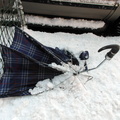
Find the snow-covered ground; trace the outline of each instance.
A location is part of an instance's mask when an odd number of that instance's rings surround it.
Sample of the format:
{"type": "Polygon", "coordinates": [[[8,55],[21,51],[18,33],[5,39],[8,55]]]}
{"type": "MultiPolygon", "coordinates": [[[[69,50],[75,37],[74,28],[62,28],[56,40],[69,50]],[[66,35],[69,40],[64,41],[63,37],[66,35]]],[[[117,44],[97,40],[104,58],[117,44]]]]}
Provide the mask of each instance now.
{"type": "Polygon", "coordinates": [[[120,0],[51,0],[53,1],[57,1],[66,2],[79,3],[90,3],[93,4],[91,3],[97,4],[101,4],[114,5],[116,3],[120,3],[120,0]]]}
{"type": "MultiPolygon", "coordinates": [[[[9,98],[0,99],[0,119],[3,120],[120,120],[120,52],[110,61],[105,62],[104,65],[97,69],[88,73],[81,74],[77,76],[72,76],[68,78],[69,79],[59,86],[55,87],[53,90],[45,92],[41,94],[30,96],[19,97],[9,98]],[[92,76],[94,78],[87,82],[88,76],[92,76]]],[[[81,51],[88,50],[90,54],[90,57],[88,61],[88,67],[91,68],[97,65],[103,60],[105,55],[109,50],[104,51],[100,53],[97,52],[98,49],[106,45],[113,44],[120,44],[120,37],[103,37],[97,36],[91,33],[78,35],[66,33],[54,33],[36,32],[31,30],[25,29],[25,31],[45,45],[52,47],[64,48],[72,52],[77,56],[81,51]]],[[[58,76],[53,80],[59,81],[67,79],[67,74],[64,76],[58,76]]],[[[50,87],[53,85],[45,83],[50,87]]]]}
{"type": "Polygon", "coordinates": [[[87,28],[96,29],[104,27],[105,24],[104,21],[96,21],[92,20],[76,19],[72,19],[56,18],[50,18],[39,16],[29,15],[25,15],[25,21],[26,19],[27,23],[38,24],[42,25],[45,26],[43,25],[54,26],[66,27],[79,28],[87,28]]]}

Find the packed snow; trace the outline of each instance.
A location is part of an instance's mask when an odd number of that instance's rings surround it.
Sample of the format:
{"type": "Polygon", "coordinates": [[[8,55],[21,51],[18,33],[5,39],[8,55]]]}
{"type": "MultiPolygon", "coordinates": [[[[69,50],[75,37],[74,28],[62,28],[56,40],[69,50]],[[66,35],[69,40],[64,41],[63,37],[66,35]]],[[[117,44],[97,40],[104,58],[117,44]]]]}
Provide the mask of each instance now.
{"type": "Polygon", "coordinates": [[[42,25],[55,26],[65,27],[80,28],[87,28],[96,29],[104,27],[105,23],[102,21],[87,20],[81,19],[72,19],[56,18],[50,18],[39,16],[29,15],[25,15],[25,20],[26,18],[27,23],[38,24],[42,25]]]}
{"type": "MultiPolygon", "coordinates": [[[[52,82],[48,79],[42,82],[38,82],[36,86],[33,90],[29,90],[33,95],[31,96],[17,97],[0,99],[0,116],[1,120],[120,120],[120,62],[120,52],[115,55],[115,57],[109,61],[107,61],[99,68],[93,71],[86,73],[82,73],[75,76],[70,73],[67,65],[64,70],[67,71],[64,75],[56,76],[52,81],[52,82]]],[[[90,58],[87,62],[89,68],[95,67],[104,59],[105,55],[109,50],[106,50],[98,54],[98,49],[106,45],[112,44],[116,44],[120,45],[120,37],[107,37],[97,36],[91,33],[83,34],[79,35],[66,33],[56,33],[36,32],[25,28],[24,30],[43,44],[54,48],[58,47],[61,49],[66,49],[73,53],[77,57],[80,53],[82,51],[88,50],[90,54],[90,58]]],[[[81,61],[80,65],[82,66],[83,62],[81,61]]],[[[55,67],[55,64],[52,65],[55,67]]]]}
{"type": "Polygon", "coordinates": [[[120,0],[51,0],[54,1],[58,1],[65,2],[78,3],[88,3],[93,4],[91,3],[96,4],[100,4],[113,5],[116,3],[120,3],[120,0]]]}

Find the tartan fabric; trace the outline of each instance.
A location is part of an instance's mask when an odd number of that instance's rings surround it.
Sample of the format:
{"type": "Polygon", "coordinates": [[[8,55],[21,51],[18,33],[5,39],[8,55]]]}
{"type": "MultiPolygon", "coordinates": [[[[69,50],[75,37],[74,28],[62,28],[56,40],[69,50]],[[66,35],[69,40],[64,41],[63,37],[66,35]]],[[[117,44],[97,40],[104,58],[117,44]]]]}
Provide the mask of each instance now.
{"type": "Polygon", "coordinates": [[[44,65],[40,62],[35,60],[36,59],[31,59],[30,57],[23,54],[11,48],[6,47],[2,45],[1,46],[1,50],[2,50],[1,54],[4,62],[4,72],[1,78],[0,83],[0,97],[20,96],[26,95],[30,95],[31,94],[27,91],[31,88],[35,87],[35,85],[38,81],[43,80],[49,78],[51,79],[52,78],[55,76],[62,74],[63,73],[54,69],[44,65]]]}
{"type": "Polygon", "coordinates": [[[4,72],[1,78],[0,83],[0,97],[19,96],[27,95],[31,94],[28,91],[29,89],[34,88],[37,82],[48,78],[52,78],[55,76],[62,74],[63,73],[55,69],[49,67],[48,64],[55,62],[57,64],[61,64],[61,62],[66,62],[66,63],[70,61],[71,55],[67,55],[64,50],[60,50],[59,48],[54,49],[50,47],[45,46],[40,43],[33,38],[29,35],[18,28],[15,28],[15,33],[14,38],[12,44],[9,48],[2,45],[0,45],[1,49],[1,53],[4,63],[4,72]]]}
{"type": "Polygon", "coordinates": [[[71,53],[67,51],[67,53],[65,50],[61,50],[58,48],[57,47],[54,49],[50,47],[45,46],[39,42],[37,41],[29,35],[20,29],[16,27],[15,29],[15,33],[12,45],[10,47],[18,51],[23,53],[24,54],[37,60],[43,62],[47,64],[49,64],[53,62],[55,62],[57,64],[61,64],[63,62],[67,63],[71,61],[72,58],[72,61],[76,61],[74,62],[77,66],[79,64],[77,60],[71,53]]]}
{"type": "Polygon", "coordinates": [[[49,64],[53,62],[58,63],[56,64],[61,64],[62,61],[66,62],[67,61],[70,59],[65,55],[62,53],[61,55],[60,51],[57,50],[43,45],[30,36],[29,35],[18,28],[15,28],[15,33],[12,45],[10,47],[22,53],[39,61],[43,62],[47,64],[49,64]]]}

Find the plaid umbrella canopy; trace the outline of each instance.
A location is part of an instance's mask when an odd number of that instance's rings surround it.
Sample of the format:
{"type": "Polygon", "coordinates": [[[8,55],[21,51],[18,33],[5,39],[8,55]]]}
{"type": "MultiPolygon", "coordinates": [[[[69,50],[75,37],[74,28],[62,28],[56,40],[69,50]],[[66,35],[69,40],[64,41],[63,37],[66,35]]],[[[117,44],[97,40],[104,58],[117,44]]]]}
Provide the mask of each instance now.
{"type": "Polygon", "coordinates": [[[15,29],[15,33],[12,45],[10,47],[22,53],[39,61],[49,64],[53,62],[58,63],[56,64],[61,64],[61,62],[65,62],[66,64],[69,60],[70,62],[70,57],[67,55],[66,55],[64,51],[59,49],[59,48],[54,49],[50,47],[45,46],[33,38],[25,32],[20,29],[16,27],[15,29]]]}
{"type": "Polygon", "coordinates": [[[7,46],[0,45],[1,49],[1,54],[3,59],[4,65],[4,71],[0,81],[0,97],[20,96],[26,95],[30,95],[30,93],[28,91],[29,89],[34,88],[37,82],[49,78],[53,78],[53,77],[64,73],[48,66],[50,63],[54,62],[57,64],[61,64],[61,62],[65,62],[67,63],[70,59],[70,57],[68,56],[62,51],[57,48],[58,49],[54,49],[43,45],[30,36],[29,35],[18,28],[15,28],[15,33],[13,41],[11,46],[9,47],[11,48],[5,47],[7,46]]]}

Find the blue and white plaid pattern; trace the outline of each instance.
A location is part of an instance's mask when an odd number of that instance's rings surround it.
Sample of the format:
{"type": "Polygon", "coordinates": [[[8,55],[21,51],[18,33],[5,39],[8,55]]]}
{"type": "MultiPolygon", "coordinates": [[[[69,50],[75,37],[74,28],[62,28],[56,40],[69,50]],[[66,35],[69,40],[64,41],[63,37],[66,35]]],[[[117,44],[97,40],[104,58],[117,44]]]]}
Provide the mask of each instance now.
{"type": "Polygon", "coordinates": [[[53,78],[53,77],[61,74],[63,73],[47,66],[42,65],[41,63],[36,61],[36,60],[30,58],[30,57],[23,54],[11,48],[6,47],[2,45],[1,44],[2,55],[4,63],[4,72],[2,78],[1,76],[0,85],[0,97],[20,96],[26,95],[30,95],[31,94],[27,91],[31,88],[35,87],[35,85],[38,81],[43,80],[49,78],[53,78]]]}
{"type": "Polygon", "coordinates": [[[26,55],[39,61],[43,62],[47,64],[49,64],[53,62],[60,64],[61,61],[57,60],[52,54],[49,54],[55,52],[53,51],[54,49],[47,47],[43,45],[34,39],[32,38],[27,34],[18,28],[15,28],[15,33],[12,45],[9,47],[15,49],[15,50],[20,52],[26,55]]]}
{"type": "Polygon", "coordinates": [[[61,62],[65,62],[67,63],[70,59],[71,58],[69,55],[67,56],[64,51],[65,50],[61,50],[58,48],[54,49],[43,45],[30,36],[29,35],[18,28],[16,28],[15,31],[15,33],[12,45],[11,44],[10,48],[0,45],[2,52],[1,52],[4,63],[4,72],[1,78],[0,83],[0,97],[19,96],[27,95],[31,94],[27,91],[32,88],[33,88],[38,81],[43,80],[49,78],[51,79],[52,78],[55,76],[62,74],[63,73],[59,71],[48,66],[50,63],[54,62],[57,64],[61,64],[61,62]]]}

